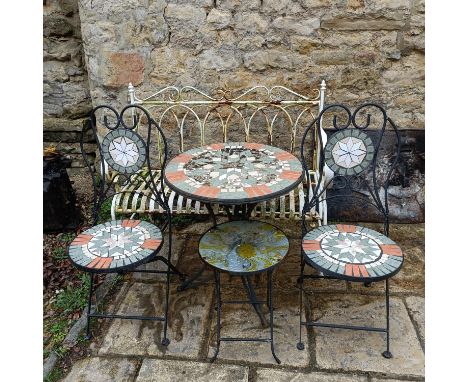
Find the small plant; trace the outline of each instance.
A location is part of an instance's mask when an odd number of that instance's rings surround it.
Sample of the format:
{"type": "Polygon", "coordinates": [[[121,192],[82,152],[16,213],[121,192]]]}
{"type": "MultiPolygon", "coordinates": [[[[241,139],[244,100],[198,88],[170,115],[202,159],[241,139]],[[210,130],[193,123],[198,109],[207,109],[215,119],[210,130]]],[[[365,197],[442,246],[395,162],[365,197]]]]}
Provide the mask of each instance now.
{"type": "Polygon", "coordinates": [[[74,311],[83,309],[87,304],[88,294],[90,283],[89,277],[85,274],[81,274],[81,286],[69,286],[64,290],[59,292],[57,296],[55,304],[58,309],[62,310],[65,314],[74,312],[74,311]]]}
{"type": "Polygon", "coordinates": [[[53,249],[52,254],[53,259],[58,260],[63,260],[67,258],[67,255],[65,249],[66,248],[60,247],[53,249]]]}
{"type": "Polygon", "coordinates": [[[61,368],[57,367],[56,367],[44,378],[44,382],[55,382],[59,381],[62,377],[63,372],[61,368]]]}

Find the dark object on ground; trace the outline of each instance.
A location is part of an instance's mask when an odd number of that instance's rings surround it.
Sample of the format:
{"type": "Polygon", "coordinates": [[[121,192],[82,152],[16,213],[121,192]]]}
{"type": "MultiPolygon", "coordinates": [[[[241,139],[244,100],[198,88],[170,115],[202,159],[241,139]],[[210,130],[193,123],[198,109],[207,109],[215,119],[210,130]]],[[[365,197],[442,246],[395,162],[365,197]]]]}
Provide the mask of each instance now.
{"type": "Polygon", "coordinates": [[[54,153],[43,157],[43,232],[55,232],[76,229],[80,222],[80,215],[79,210],[76,205],[76,196],[65,168],[70,165],[70,160],[59,154],[54,153]]]}

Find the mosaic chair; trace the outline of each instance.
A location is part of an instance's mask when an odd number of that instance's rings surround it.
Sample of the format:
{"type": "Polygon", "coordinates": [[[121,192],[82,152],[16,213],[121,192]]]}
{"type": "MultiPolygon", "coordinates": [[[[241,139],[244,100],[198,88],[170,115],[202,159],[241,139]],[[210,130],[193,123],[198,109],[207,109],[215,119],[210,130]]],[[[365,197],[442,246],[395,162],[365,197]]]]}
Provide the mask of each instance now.
{"type": "MultiPolygon", "coordinates": [[[[83,156],[91,175],[93,183],[93,197],[92,226],[79,234],[70,245],[68,254],[73,266],[90,275],[90,285],[87,310],[87,339],[91,338],[90,325],[91,318],[108,318],[135,319],[164,322],[162,345],[167,346],[170,342],[167,335],[170,277],[172,273],[184,277],[171,263],[172,239],[171,214],[161,191],[162,184],[157,183],[153,177],[146,178],[144,184],[152,193],[146,197],[153,198],[164,210],[159,227],[141,219],[113,220],[98,224],[100,211],[103,204],[115,195],[114,183],[126,184],[138,175],[138,171],[143,165],[152,168],[150,147],[155,139],[161,141],[166,148],[166,139],[159,127],[142,107],[134,105],[127,106],[119,113],[111,107],[102,104],[93,109],[89,116],[88,124],[83,130],[80,143],[83,156]],[[113,273],[124,274],[130,272],[162,273],[166,275],[166,283],[164,315],[159,317],[147,316],[108,314],[91,312],[94,280],[97,274],[113,273]],[[98,173],[103,174],[105,164],[114,169],[115,182],[107,183],[102,176],[97,176],[83,149],[83,138],[88,129],[91,129],[97,144],[100,156],[98,173]],[[160,261],[165,264],[165,270],[136,269],[139,265],[160,261]],[[165,230],[168,234],[168,258],[158,255],[163,246],[165,230]],[[137,120],[134,116],[136,109],[147,118],[137,120]],[[145,133],[141,135],[135,131],[137,127],[145,133]]],[[[163,172],[167,155],[163,155],[161,166],[163,172]]]]}
{"type": "MultiPolygon", "coordinates": [[[[199,244],[199,254],[202,260],[213,269],[215,278],[216,308],[217,313],[216,336],[216,346],[215,353],[209,362],[213,362],[217,358],[220,348],[220,342],[225,341],[265,342],[270,343],[272,355],[278,364],[282,363],[275,354],[273,326],[272,273],[288,253],[289,247],[289,242],[285,234],[278,228],[270,224],[259,221],[249,220],[238,220],[219,224],[209,229],[201,238],[199,244]],[[223,304],[253,304],[258,312],[261,304],[266,304],[269,310],[269,338],[221,337],[221,310],[223,304]],[[248,300],[231,300],[223,301],[221,297],[221,272],[227,273],[231,276],[241,277],[244,287],[253,298],[248,300]],[[252,291],[252,286],[249,278],[254,275],[258,276],[262,273],[267,273],[267,296],[266,301],[259,301],[252,291]]],[[[263,314],[259,314],[263,326],[267,326],[263,314]]]]}
{"type": "MultiPolygon", "coordinates": [[[[300,289],[300,320],[298,349],[303,351],[302,326],[347,329],[381,332],[386,334],[386,350],[381,354],[386,358],[391,358],[390,343],[389,279],[399,271],[403,264],[403,253],[399,246],[389,238],[389,221],[388,188],[399,159],[401,144],[399,131],[384,109],[376,104],[368,103],[357,107],[353,113],[344,105],[330,105],[325,107],[318,117],[309,125],[304,134],[301,145],[301,157],[305,171],[309,163],[305,158],[315,146],[305,143],[318,137],[321,150],[319,163],[320,169],[327,164],[334,173],[334,177],[327,182],[324,189],[331,189],[336,191],[327,193],[328,207],[332,203],[341,201],[354,212],[344,216],[352,217],[358,210],[373,211],[383,225],[383,234],[371,229],[351,224],[323,225],[311,230],[307,228],[305,219],[302,219],[302,230],[301,269],[298,281],[300,289]],[[302,321],[302,304],[304,279],[318,279],[318,278],[342,280],[363,283],[368,287],[372,282],[385,281],[386,327],[381,328],[345,325],[315,321],[302,321]],[[319,134],[315,134],[316,129],[329,127],[333,129],[324,145],[319,134]],[[314,268],[319,274],[304,275],[305,264],[314,268]]],[[[314,188],[312,194],[307,197],[308,202],[304,206],[303,215],[310,209],[320,203],[322,190],[314,188]]]]}

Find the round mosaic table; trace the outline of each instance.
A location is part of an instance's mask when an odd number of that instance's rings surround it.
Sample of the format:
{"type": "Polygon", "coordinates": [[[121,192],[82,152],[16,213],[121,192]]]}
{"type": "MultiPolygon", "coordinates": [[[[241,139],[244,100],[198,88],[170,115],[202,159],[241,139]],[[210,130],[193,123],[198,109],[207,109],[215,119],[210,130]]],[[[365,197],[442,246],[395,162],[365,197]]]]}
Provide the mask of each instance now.
{"type": "Polygon", "coordinates": [[[288,152],[275,147],[256,143],[231,142],[227,143],[214,144],[189,150],[173,158],[168,164],[165,171],[165,180],[167,185],[180,194],[193,200],[197,200],[207,203],[232,204],[248,204],[270,199],[287,193],[293,189],[302,181],[303,175],[302,164],[296,157],[288,152]]]}

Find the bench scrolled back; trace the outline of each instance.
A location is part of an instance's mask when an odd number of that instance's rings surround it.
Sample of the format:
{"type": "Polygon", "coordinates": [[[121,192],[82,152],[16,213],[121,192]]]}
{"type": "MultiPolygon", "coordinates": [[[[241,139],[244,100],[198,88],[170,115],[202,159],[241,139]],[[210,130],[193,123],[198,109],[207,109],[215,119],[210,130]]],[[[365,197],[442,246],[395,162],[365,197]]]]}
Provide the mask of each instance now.
{"type": "MultiPolygon", "coordinates": [[[[168,142],[168,155],[169,159],[183,151],[203,145],[222,142],[258,142],[279,147],[299,157],[300,139],[307,125],[316,118],[324,107],[326,84],[322,81],[320,87],[312,90],[309,97],[282,86],[269,87],[258,85],[235,94],[226,89],[216,91],[210,95],[191,86],[178,87],[170,86],[163,88],[144,98],[139,98],[133,85],[129,83],[128,90],[129,103],[141,106],[150,113],[151,117],[163,130],[168,142]]],[[[287,195],[259,204],[252,214],[263,217],[299,219],[304,202],[304,185],[301,184],[287,195]]],[[[145,191],[138,182],[126,186],[121,190],[129,194],[128,198],[117,195],[112,204],[111,214],[153,213],[158,211],[158,206],[142,202],[145,191]]],[[[164,187],[172,211],[176,213],[209,213],[202,203],[189,200],[164,187]]],[[[311,211],[309,218],[322,222],[326,208],[322,206],[320,211],[311,211]]],[[[313,157],[311,165],[311,179],[317,179],[318,157],[313,157]]],[[[214,206],[215,212],[223,213],[221,208],[214,206]]],[[[163,154],[159,147],[158,154],[160,158],[163,154]]],[[[159,171],[155,170],[154,175],[159,176],[159,171]]],[[[322,132],[322,137],[326,140],[326,134],[322,132]]],[[[106,173],[109,180],[111,173],[106,173]]],[[[142,112],[138,117],[144,117],[142,112]]]]}

